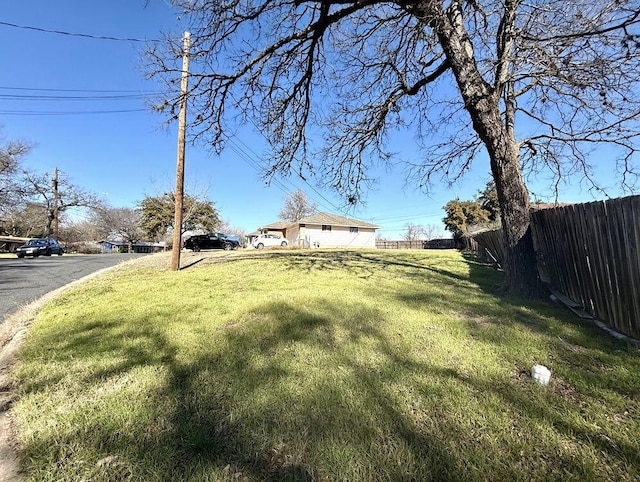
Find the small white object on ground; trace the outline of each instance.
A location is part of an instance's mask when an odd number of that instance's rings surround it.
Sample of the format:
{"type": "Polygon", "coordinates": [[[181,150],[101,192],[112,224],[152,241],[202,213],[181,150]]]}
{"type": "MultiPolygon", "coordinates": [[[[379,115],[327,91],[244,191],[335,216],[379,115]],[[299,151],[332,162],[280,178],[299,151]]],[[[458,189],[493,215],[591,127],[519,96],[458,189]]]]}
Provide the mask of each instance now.
{"type": "Polygon", "coordinates": [[[543,385],[547,385],[550,380],[551,374],[550,370],[546,367],[542,365],[534,365],[531,370],[531,375],[534,380],[538,383],[543,385]]]}

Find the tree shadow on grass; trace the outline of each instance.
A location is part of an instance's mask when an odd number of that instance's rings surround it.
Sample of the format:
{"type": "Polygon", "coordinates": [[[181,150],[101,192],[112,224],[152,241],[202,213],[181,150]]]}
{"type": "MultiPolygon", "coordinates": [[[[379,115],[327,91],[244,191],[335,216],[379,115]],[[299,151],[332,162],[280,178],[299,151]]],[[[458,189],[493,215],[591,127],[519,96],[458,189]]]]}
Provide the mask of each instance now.
{"type": "MultiPolygon", "coordinates": [[[[63,333],[64,342],[52,340],[59,356],[84,363],[115,351],[118,362],[95,369],[87,379],[89,393],[106,380],[126,376],[129,372],[156,367],[163,370],[162,384],[148,392],[147,421],[127,420],[122,427],[100,424],[106,414],[62,435],[63,439],[39,441],[38,446],[51,446],[65,461],[60,464],[72,463],[73,456],[63,448],[93,443],[94,460],[85,460],[84,475],[94,480],[117,480],[124,472],[139,480],[301,480],[377,480],[381,479],[460,480],[465,467],[451,461],[446,449],[434,435],[418,428],[394,396],[385,397],[385,385],[395,383],[400,359],[402,372],[429,368],[394,352],[400,350],[387,340],[383,328],[389,321],[379,312],[364,309],[356,318],[337,320],[333,314],[342,308],[328,300],[312,307],[299,307],[278,301],[256,309],[261,321],[225,327],[220,345],[186,358],[162,332],[150,326],[138,331],[136,349],[122,347],[122,333],[114,329],[113,322],[96,320],[84,329],[63,333]],[[360,360],[353,350],[362,344],[375,346],[373,358],[360,360]]],[[[53,389],[57,381],[49,380],[26,388],[26,393],[53,389]]],[[[94,411],[104,402],[95,400],[94,411]]]]}
{"type": "MultiPolygon", "coordinates": [[[[290,270],[308,273],[315,271],[333,271],[355,275],[367,279],[377,273],[386,273],[417,282],[444,282],[449,283],[453,286],[465,286],[476,281],[471,277],[446,268],[446,264],[452,262],[452,258],[432,256],[426,258],[420,254],[400,251],[396,253],[386,252],[382,255],[378,255],[374,252],[366,251],[320,251],[312,253],[299,252],[287,253],[274,253],[273,257],[282,260],[290,270]]],[[[482,276],[486,276],[485,271],[482,276]]]]}
{"type": "MultiPolygon", "coordinates": [[[[399,349],[390,344],[381,328],[389,321],[379,312],[363,309],[360,315],[339,321],[332,314],[342,309],[326,299],[321,304],[303,308],[280,302],[272,303],[256,310],[263,316],[261,323],[232,328],[225,334],[226,349],[212,359],[200,359],[197,371],[181,374],[171,386],[179,391],[179,398],[188,399],[202,390],[204,384],[212,384],[225,392],[226,407],[210,420],[207,416],[219,410],[204,404],[176,413],[184,440],[194,443],[194,434],[201,432],[204,451],[217,465],[230,466],[234,472],[253,480],[345,480],[414,479],[429,480],[428,473],[438,474],[436,480],[460,480],[462,467],[452,463],[443,445],[412,423],[394,397],[385,397],[385,385],[396,381],[399,355],[389,357],[399,349]],[[219,425],[221,418],[226,421],[227,431],[223,447],[212,446],[206,441],[217,438],[205,428],[219,425]],[[376,361],[372,364],[358,358],[352,350],[363,344],[373,344],[376,361]],[[202,380],[203,367],[208,376],[202,380]]],[[[429,369],[407,358],[402,364],[402,370],[429,369]]]]}
{"type": "MultiPolygon", "coordinates": [[[[576,443],[595,446],[607,453],[612,463],[640,462],[628,442],[611,433],[594,444],[589,440],[600,433],[577,422],[580,404],[548,403],[540,408],[535,390],[520,381],[466,373],[454,365],[441,362],[396,335],[393,316],[353,300],[350,311],[339,300],[321,299],[304,306],[278,300],[260,306],[237,321],[210,331],[211,340],[201,340],[188,348],[172,340],[171,333],[152,321],[166,317],[158,307],[150,307],[149,320],[129,320],[99,316],[77,327],[61,327],[42,338],[61,363],[91,364],[96,360],[112,360],[77,374],[88,387],[80,399],[97,392],[103,395],[77,405],[76,411],[102,411],[98,418],[77,415],[83,425],[38,443],[59,466],[76,463],[83,478],[94,480],[399,480],[466,480],[596,478],[597,473],[580,466],[581,460],[562,447],[547,455],[544,444],[534,445],[549,429],[576,443]],[[146,400],[133,402],[116,390],[120,381],[139,371],[157,373],[143,389],[146,400]],[[493,398],[500,409],[517,415],[513,431],[528,429],[531,433],[522,437],[482,419],[482,411],[496,409],[484,401],[493,398]],[[111,421],[110,396],[115,404],[142,404],[142,408],[111,421]],[[472,414],[465,409],[466,399],[475,399],[472,414]],[[75,446],[84,446],[82,455],[73,455],[75,446]],[[572,417],[563,417],[562,410],[569,410],[572,417]]],[[[479,312],[483,300],[469,302],[462,291],[448,301],[418,286],[404,301],[412,306],[439,302],[443,311],[479,312]]],[[[469,334],[484,343],[499,344],[499,320],[506,308],[498,303],[479,313],[485,324],[469,320],[469,334]]],[[[303,269],[333,269],[334,263],[353,262],[322,255],[318,265],[294,257],[292,262],[303,269]]],[[[55,391],[60,379],[53,378],[27,385],[26,392],[55,391]]],[[[405,267],[419,280],[422,272],[434,273],[419,266],[405,267]]],[[[365,268],[353,267],[353,274],[366,273],[373,261],[364,259],[365,268]]],[[[437,272],[437,280],[455,278],[437,272]]],[[[28,457],[34,447],[26,447],[28,457]]]]}
{"type": "MultiPolygon", "coordinates": [[[[489,348],[504,365],[517,367],[510,377],[476,377],[462,371],[447,369],[442,372],[478,392],[496,394],[505,405],[534,423],[551,425],[569,444],[586,446],[603,455],[603,460],[614,465],[632,467],[640,465],[640,452],[634,438],[627,435],[637,429],[621,430],[619,424],[628,423],[630,427],[640,427],[635,418],[639,411],[637,395],[640,391],[640,382],[636,375],[640,370],[638,351],[626,343],[613,339],[589,323],[585,323],[563,307],[544,300],[525,301],[507,296],[497,296],[490,290],[492,277],[482,273],[493,269],[473,259],[467,259],[470,266],[470,279],[483,280],[484,295],[476,299],[468,298],[468,292],[452,293],[444,299],[426,285],[398,293],[397,299],[418,310],[422,305],[432,311],[434,306],[451,317],[464,328],[471,350],[489,348]],[[537,387],[529,376],[529,370],[534,363],[549,365],[553,373],[550,387],[537,387]]],[[[587,478],[594,476],[579,457],[566,456],[561,470],[587,478]]],[[[552,477],[562,477],[560,472],[552,477]]],[[[629,473],[638,475],[634,469],[629,473]]]]}

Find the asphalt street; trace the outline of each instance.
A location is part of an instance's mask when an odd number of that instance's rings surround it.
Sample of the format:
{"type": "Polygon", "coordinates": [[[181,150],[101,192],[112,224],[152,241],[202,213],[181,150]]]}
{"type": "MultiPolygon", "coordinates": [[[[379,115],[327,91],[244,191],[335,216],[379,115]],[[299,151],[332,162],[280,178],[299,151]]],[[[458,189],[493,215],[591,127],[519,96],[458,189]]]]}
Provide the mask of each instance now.
{"type": "Polygon", "coordinates": [[[7,315],[16,311],[21,307],[39,298],[49,292],[97,271],[143,255],[139,254],[110,254],[106,255],[61,256],[54,255],[49,257],[43,256],[35,258],[0,258],[0,323],[4,320],[7,315]]]}

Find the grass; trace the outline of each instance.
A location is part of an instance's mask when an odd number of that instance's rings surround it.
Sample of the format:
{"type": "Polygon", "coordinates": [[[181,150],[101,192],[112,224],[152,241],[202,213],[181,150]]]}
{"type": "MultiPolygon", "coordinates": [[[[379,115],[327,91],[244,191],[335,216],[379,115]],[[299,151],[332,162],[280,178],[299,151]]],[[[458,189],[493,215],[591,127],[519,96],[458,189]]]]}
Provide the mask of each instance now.
{"type": "Polygon", "coordinates": [[[177,273],[154,268],[120,269],[67,292],[46,307],[29,330],[16,371],[21,397],[13,407],[28,477],[32,480],[184,480],[195,481],[228,480],[370,481],[387,480],[636,480],[640,475],[640,360],[637,349],[613,340],[550,302],[527,303],[491,294],[501,274],[451,251],[301,252],[295,251],[205,260],[177,273]],[[549,387],[537,386],[526,373],[536,362],[549,366],[553,374],[549,387]]]}

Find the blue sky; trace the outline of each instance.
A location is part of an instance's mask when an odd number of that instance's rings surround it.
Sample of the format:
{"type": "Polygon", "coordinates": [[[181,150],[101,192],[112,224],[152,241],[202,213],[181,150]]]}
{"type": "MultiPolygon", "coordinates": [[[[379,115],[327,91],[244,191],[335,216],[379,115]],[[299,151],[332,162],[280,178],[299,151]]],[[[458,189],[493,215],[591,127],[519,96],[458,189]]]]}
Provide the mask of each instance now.
{"type": "MultiPolygon", "coordinates": [[[[0,124],[4,138],[29,140],[35,147],[24,163],[33,170],[52,172],[56,166],[76,184],[102,196],[114,207],[132,207],[146,195],[175,187],[176,146],[176,125],[166,126],[162,117],[146,108],[144,97],[158,90],[157,85],[142,76],[140,56],[145,43],[129,40],[112,40],[51,33],[0,24],[3,65],[0,75],[0,124]]],[[[435,186],[428,196],[407,183],[402,169],[384,170],[377,174],[381,181],[366,195],[366,204],[347,212],[341,210],[342,200],[330,191],[311,188],[295,178],[276,181],[267,186],[256,168],[267,151],[264,141],[251,125],[238,134],[234,140],[235,147],[216,157],[202,147],[187,146],[186,161],[187,190],[199,194],[206,193],[230,224],[249,232],[262,225],[276,221],[286,194],[300,187],[324,211],[339,213],[382,225],[381,235],[390,239],[400,239],[406,223],[442,225],[443,205],[452,198],[470,199],[488,180],[489,167],[486,158],[479,158],[464,179],[456,185],[435,186]]],[[[151,0],[146,7],[144,0],[66,0],[61,2],[32,0],[21,2],[4,2],[0,22],[57,31],[125,39],[158,39],[162,32],[173,32],[178,38],[184,29],[173,10],[162,0],[151,0]]],[[[562,186],[559,202],[592,201],[595,195],[576,183],[562,186]]],[[[420,154],[410,138],[401,140],[403,157],[419,159],[420,154]]],[[[530,188],[545,198],[545,179],[531,181],[530,188]]],[[[610,171],[604,165],[598,175],[606,178],[610,171]]],[[[623,194],[614,185],[609,195],[616,196],[623,194]]]]}

